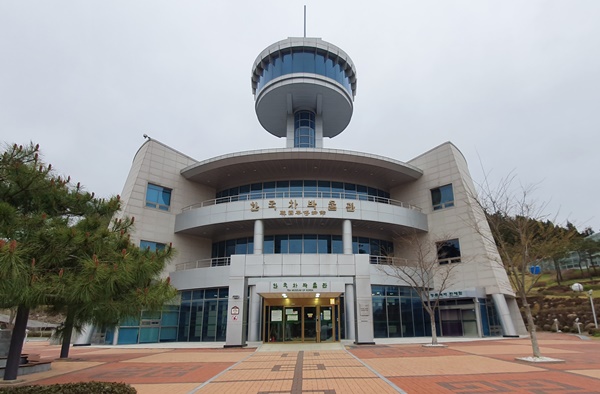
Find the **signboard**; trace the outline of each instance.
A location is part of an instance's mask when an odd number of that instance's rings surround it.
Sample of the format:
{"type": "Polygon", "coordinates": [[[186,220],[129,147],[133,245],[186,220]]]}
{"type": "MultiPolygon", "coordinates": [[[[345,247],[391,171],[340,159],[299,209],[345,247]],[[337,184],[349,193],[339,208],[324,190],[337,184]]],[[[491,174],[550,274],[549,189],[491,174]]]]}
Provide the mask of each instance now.
{"type": "MultiPolygon", "coordinates": [[[[305,205],[304,203],[305,199],[290,199],[289,201],[284,200],[283,206],[277,206],[277,201],[269,199],[266,206],[261,206],[261,201],[254,201],[250,202],[250,212],[258,212],[262,209],[260,208],[278,211],[280,216],[294,216],[298,217],[317,216],[325,216],[328,211],[337,211],[339,201],[335,200],[329,200],[326,207],[318,207],[319,200],[307,200],[305,205]]],[[[355,212],[356,210],[355,202],[347,202],[346,205],[341,207],[347,212],[355,212]]]]}
{"type": "Polygon", "coordinates": [[[282,310],[271,310],[271,322],[281,322],[284,320],[282,319],[283,315],[282,310]]]}
{"type": "Polygon", "coordinates": [[[303,292],[312,292],[316,293],[329,291],[330,287],[330,282],[318,281],[285,281],[281,282],[270,282],[270,290],[273,292],[282,292],[286,293],[303,292]]]}

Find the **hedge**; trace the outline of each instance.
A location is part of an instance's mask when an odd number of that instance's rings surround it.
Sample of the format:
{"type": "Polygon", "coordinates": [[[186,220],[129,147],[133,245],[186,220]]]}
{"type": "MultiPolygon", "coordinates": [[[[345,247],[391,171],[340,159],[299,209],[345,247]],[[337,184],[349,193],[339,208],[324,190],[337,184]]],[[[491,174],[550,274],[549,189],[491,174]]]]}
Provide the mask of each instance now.
{"type": "Polygon", "coordinates": [[[138,392],[131,386],[123,383],[105,382],[83,382],[81,383],[76,383],[58,384],[43,386],[38,385],[11,387],[0,387],[0,394],[135,394],[138,392]]]}

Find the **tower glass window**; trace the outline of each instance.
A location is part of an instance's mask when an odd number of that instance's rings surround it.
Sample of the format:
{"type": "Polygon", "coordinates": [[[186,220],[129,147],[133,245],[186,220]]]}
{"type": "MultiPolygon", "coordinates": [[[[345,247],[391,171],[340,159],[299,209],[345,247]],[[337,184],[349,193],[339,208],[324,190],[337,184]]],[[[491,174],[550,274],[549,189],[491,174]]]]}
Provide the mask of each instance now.
{"type": "Polygon", "coordinates": [[[294,115],[294,147],[299,148],[315,148],[315,114],[310,111],[297,111],[294,115]]]}

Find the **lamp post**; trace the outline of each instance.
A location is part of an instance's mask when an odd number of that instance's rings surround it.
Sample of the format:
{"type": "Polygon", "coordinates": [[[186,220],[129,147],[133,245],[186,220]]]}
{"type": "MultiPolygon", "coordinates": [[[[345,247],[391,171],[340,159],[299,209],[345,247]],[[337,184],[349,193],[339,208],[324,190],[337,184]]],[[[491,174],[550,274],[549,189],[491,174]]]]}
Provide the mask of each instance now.
{"type": "Polygon", "coordinates": [[[588,293],[590,300],[590,302],[594,319],[595,328],[597,329],[598,328],[598,324],[597,320],[596,313],[593,300],[593,290],[589,290],[588,293]]]}

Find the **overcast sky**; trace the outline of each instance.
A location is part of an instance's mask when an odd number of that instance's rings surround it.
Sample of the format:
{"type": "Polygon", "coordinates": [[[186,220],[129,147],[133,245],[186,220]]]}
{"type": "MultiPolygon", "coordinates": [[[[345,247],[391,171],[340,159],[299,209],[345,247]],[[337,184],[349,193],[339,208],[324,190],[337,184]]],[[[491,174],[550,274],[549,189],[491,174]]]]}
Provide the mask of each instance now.
{"type": "Polygon", "coordinates": [[[286,143],[263,130],[256,119],[250,82],[251,68],[256,56],[273,41],[303,34],[303,5],[307,4],[307,35],[331,42],[346,51],[357,67],[358,85],[353,118],[348,128],[338,137],[324,140],[325,147],[364,151],[406,161],[446,141],[451,141],[464,153],[476,182],[481,182],[487,172],[492,182],[514,172],[523,185],[537,184],[537,199],[549,202],[546,213],[574,223],[580,228],[600,229],[600,1],[447,1],[209,1],[53,1],[1,0],[0,5],[0,141],[40,144],[46,161],[103,197],[121,193],[133,156],[144,141],[143,133],[199,160],[237,151],[283,147],[286,143]]]}

